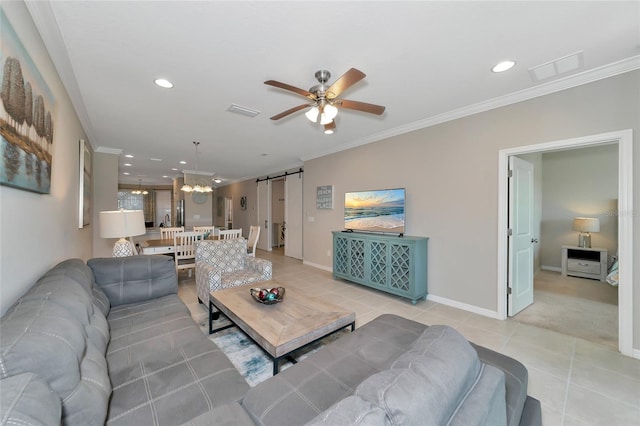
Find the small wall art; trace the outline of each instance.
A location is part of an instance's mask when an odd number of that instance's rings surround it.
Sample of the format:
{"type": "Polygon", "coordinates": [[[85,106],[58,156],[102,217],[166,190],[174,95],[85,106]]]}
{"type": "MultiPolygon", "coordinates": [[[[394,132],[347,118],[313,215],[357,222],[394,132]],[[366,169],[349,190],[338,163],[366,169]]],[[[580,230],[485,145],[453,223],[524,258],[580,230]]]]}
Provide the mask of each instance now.
{"type": "Polygon", "coordinates": [[[91,189],[92,167],[92,153],[88,143],[84,140],[79,140],[79,189],[78,193],[79,205],[79,222],[78,227],[81,228],[90,224],[91,216],[91,199],[92,193],[91,189]]]}
{"type": "Polygon", "coordinates": [[[316,196],[316,209],[333,209],[333,185],[326,185],[324,186],[318,186],[316,196]]]}

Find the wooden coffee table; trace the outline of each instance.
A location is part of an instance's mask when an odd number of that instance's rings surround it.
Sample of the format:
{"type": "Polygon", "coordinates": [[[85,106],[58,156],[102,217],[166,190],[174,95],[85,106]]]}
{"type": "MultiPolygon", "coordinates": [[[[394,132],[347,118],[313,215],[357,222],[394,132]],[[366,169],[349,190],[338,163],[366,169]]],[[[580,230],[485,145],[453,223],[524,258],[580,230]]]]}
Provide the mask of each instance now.
{"type": "Polygon", "coordinates": [[[305,296],[296,289],[274,281],[268,281],[216,291],[210,293],[209,314],[209,334],[230,327],[228,326],[213,330],[212,325],[215,307],[267,352],[273,360],[273,375],[277,374],[280,359],[286,358],[295,363],[294,359],[290,356],[292,352],[344,328],[350,326],[352,332],[355,327],[355,313],[351,312],[322,299],[305,296]],[[280,286],[285,287],[286,291],[283,301],[272,305],[266,305],[256,302],[250,294],[250,288],[258,287],[267,288],[280,286]]]}

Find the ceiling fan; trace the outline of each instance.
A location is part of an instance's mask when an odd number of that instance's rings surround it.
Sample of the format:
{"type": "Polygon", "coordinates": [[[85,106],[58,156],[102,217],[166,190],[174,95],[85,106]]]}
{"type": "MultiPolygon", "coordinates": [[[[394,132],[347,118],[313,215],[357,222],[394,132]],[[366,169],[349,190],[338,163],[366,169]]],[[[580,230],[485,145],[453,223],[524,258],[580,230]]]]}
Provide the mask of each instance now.
{"type": "Polygon", "coordinates": [[[336,127],[334,120],[338,112],[338,108],[345,108],[380,115],[384,112],[385,107],[378,105],[338,98],[341,93],[365,77],[364,73],[352,67],[330,86],[327,83],[331,76],[329,70],[319,70],[314,74],[319,83],[308,90],[301,89],[290,85],[273,80],[264,81],[264,84],[291,91],[307,98],[312,102],[296,106],[279,114],[272,116],[270,120],[278,120],[298,111],[309,108],[305,114],[310,121],[324,125],[325,133],[331,134],[336,127]]]}

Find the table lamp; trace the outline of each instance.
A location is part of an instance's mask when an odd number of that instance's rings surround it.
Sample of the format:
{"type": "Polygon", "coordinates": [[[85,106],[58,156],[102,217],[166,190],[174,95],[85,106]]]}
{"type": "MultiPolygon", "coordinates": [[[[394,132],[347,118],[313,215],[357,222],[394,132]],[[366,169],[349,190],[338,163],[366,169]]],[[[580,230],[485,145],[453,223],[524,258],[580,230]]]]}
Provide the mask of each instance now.
{"type": "Polygon", "coordinates": [[[144,215],[142,210],[119,210],[117,211],[104,211],[100,212],[100,234],[102,238],[120,238],[115,244],[112,253],[113,257],[131,256],[135,254],[135,247],[132,242],[125,239],[128,237],[146,234],[144,219],[144,215]]]}
{"type": "Polygon", "coordinates": [[[600,232],[600,223],[598,218],[576,217],[573,222],[573,230],[580,232],[578,246],[582,248],[591,248],[591,232],[600,232]]]}

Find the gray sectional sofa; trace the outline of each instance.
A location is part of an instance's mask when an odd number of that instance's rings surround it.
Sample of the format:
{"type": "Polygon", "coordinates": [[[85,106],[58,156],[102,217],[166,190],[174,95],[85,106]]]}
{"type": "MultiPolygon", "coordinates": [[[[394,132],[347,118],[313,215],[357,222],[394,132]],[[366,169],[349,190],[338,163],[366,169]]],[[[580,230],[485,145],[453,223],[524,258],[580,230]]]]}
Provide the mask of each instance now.
{"type": "Polygon", "coordinates": [[[126,258],[97,258],[85,263],[78,259],[64,261],[47,272],[0,320],[0,424],[131,425],[296,425],[383,424],[460,425],[541,425],[539,402],[527,396],[527,371],[518,361],[469,343],[453,329],[441,325],[431,327],[393,315],[383,315],[277,375],[251,389],[221,350],[204,335],[177,294],[177,279],[172,259],[164,256],[135,256],[126,258]]]}

